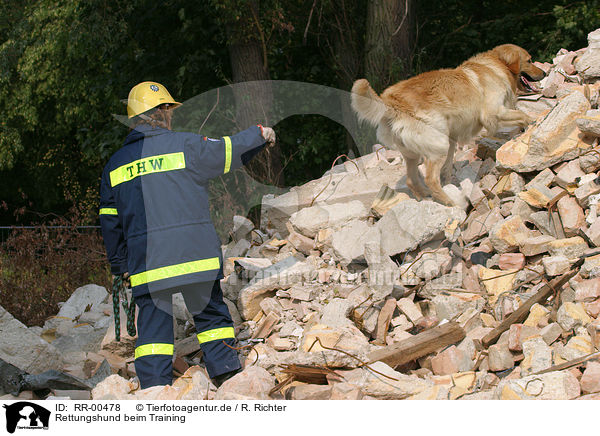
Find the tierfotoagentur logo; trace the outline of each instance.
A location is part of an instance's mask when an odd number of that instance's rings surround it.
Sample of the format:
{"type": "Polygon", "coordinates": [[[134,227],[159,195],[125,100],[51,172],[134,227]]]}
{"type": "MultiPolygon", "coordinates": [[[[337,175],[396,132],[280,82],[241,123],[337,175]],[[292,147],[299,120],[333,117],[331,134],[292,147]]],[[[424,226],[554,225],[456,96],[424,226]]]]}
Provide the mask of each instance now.
{"type": "Polygon", "coordinates": [[[43,407],[31,402],[21,401],[23,402],[17,402],[10,405],[2,405],[5,409],[6,423],[6,428],[9,433],[14,433],[16,429],[25,429],[29,430],[36,429],[48,429],[51,412],[43,407]]]}

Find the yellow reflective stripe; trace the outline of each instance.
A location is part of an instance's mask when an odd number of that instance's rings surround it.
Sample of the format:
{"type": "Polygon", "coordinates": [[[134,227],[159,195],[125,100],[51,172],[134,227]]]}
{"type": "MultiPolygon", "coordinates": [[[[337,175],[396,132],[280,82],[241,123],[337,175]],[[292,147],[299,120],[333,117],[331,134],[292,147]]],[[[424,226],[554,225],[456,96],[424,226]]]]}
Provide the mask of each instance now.
{"type": "Polygon", "coordinates": [[[224,174],[228,173],[230,171],[232,156],[232,145],[230,137],[226,136],[222,139],[224,139],[225,145],[225,159],[224,174]]]}
{"type": "Polygon", "coordinates": [[[99,213],[101,215],[118,215],[117,210],[116,208],[100,208],[99,213]]]}
{"type": "Polygon", "coordinates": [[[136,347],[135,352],[135,359],[145,356],[150,355],[173,355],[174,348],[173,344],[161,343],[151,343],[136,347]]]}
{"type": "Polygon", "coordinates": [[[155,281],[203,271],[216,270],[220,268],[220,262],[218,257],[211,258],[194,261],[168,266],[150,270],[132,275],[130,278],[131,285],[136,286],[155,281]]]}
{"type": "Polygon", "coordinates": [[[132,180],[139,176],[155,173],[177,170],[182,169],[186,167],[184,153],[181,152],[152,156],[134,161],[117,168],[110,172],[111,187],[117,186],[118,184],[132,180]]]}
{"type": "Polygon", "coordinates": [[[211,341],[220,339],[233,338],[235,337],[234,332],[234,327],[225,327],[206,331],[198,334],[197,335],[198,340],[200,344],[211,341]]]}

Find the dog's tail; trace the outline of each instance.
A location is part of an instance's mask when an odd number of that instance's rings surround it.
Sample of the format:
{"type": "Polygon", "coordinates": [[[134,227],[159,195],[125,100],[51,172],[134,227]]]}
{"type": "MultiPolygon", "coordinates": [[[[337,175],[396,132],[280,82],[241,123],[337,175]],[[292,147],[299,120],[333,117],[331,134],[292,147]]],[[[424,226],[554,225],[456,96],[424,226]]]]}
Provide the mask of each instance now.
{"type": "Polygon", "coordinates": [[[388,108],[381,98],[371,87],[369,83],[366,79],[360,79],[355,81],[352,88],[351,105],[354,110],[358,115],[359,119],[368,121],[372,125],[377,126],[388,111],[388,108]]]}

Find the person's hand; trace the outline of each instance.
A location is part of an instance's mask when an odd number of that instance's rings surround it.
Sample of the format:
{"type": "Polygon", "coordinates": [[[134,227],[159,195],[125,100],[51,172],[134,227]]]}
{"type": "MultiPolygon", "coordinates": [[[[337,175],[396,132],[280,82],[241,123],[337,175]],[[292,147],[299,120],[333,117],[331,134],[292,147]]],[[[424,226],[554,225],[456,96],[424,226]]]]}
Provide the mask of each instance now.
{"type": "Polygon", "coordinates": [[[263,137],[270,146],[274,146],[276,141],[276,135],[273,129],[269,127],[264,127],[261,129],[262,135],[263,137]]]}

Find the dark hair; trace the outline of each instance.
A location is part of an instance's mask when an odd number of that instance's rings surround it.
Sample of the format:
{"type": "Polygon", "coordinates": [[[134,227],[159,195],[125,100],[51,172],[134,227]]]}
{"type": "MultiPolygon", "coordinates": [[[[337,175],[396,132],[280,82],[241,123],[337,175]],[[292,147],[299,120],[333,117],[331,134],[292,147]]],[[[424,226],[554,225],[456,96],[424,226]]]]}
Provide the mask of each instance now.
{"type": "Polygon", "coordinates": [[[134,128],[142,124],[146,124],[151,126],[154,128],[159,127],[171,130],[171,120],[172,114],[171,112],[172,108],[170,108],[168,104],[162,104],[139,115],[133,118],[133,128],[134,128]]]}

